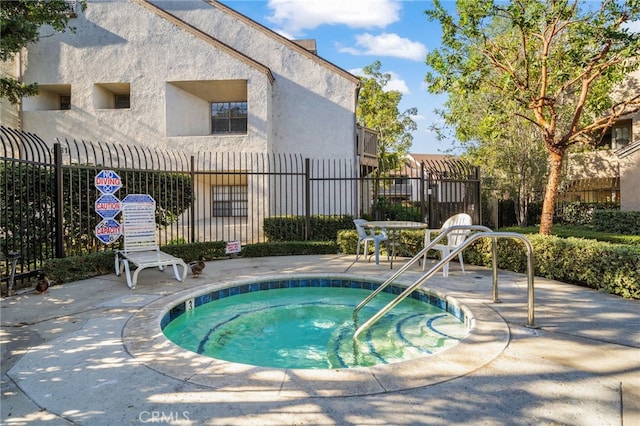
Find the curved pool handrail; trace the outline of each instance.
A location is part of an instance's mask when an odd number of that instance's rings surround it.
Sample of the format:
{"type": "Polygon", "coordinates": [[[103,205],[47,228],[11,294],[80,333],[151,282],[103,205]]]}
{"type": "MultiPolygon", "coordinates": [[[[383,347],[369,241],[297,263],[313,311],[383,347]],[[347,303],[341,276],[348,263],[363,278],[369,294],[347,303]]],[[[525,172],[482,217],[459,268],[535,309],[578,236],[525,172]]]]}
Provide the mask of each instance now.
{"type": "Polygon", "coordinates": [[[383,283],[373,292],[359,304],[356,307],[353,312],[353,316],[354,322],[357,322],[357,318],[358,312],[398,277],[413,265],[421,260],[425,253],[432,249],[435,245],[447,236],[451,232],[458,230],[474,230],[492,232],[490,228],[480,225],[455,225],[447,228],[426,246],[421,250],[395,273],[383,283]]]}
{"type": "MultiPolygon", "coordinates": [[[[521,234],[510,232],[482,232],[472,235],[461,244],[451,251],[449,255],[440,260],[437,264],[424,274],[394,299],[370,318],[356,330],[353,337],[354,344],[360,334],[376,322],[390,310],[398,304],[408,296],[425,281],[432,277],[440,269],[474,241],[483,238],[492,238],[494,242],[499,238],[513,238],[521,240],[524,244],[527,250],[528,304],[528,321],[525,326],[531,328],[537,328],[534,322],[534,291],[533,268],[533,249],[528,239],[521,234]]],[[[494,302],[497,295],[496,262],[495,250],[493,250],[494,257],[493,261],[494,269],[494,302]]]]}

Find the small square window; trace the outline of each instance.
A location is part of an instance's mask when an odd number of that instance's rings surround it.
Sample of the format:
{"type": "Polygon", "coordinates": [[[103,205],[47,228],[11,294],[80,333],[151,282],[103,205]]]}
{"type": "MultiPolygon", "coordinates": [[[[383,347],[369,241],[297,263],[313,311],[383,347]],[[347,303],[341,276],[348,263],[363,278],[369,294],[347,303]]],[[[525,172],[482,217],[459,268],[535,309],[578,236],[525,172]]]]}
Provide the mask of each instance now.
{"type": "Polygon", "coordinates": [[[212,201],[213,217],[247,217],[248,211],[248,187],[245,185],[234,185],[230,186],[213,186],[213,199],[212,201]]]}
{"type": "Polygon", "coordinates": [[[232,134],[247,133],[247,116],[248,118],[247,102],[216,102],[211,104],[212,128],[212,133],[216,134],[227,133],[232,134]]]}

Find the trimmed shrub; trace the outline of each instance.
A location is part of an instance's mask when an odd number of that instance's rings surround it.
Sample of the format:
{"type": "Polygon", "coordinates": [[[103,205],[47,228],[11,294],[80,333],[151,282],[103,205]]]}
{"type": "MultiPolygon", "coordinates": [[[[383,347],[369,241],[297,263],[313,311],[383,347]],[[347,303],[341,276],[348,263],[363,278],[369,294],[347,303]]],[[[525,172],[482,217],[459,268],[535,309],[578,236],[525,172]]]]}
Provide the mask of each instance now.
{"type": "MultiPolygon", "coordinates": [[[[280,242],[301,241],[305,241],[306,220],[304,216],[275,216],[264,219],[264,230],[265,236],[269,242],[280,242]]],[[[336,216],[327,216],[315,215],[310,217],[310,239],[314,241],[335,241],[338,230],[354,227],[353,216],[348,215],[336,216]]]]}
{"type": "MultiPolygon", "coordinates": [[[[424,231],[402,230],[398,234],[397,239],[404,248],[411,253],[418,253],[424,246],[424,231]]],[[[356,252],[358,239],[357,231],[353,229],[339,231],[337,235],[337,245],[339,248],[341,253],[348,254],[355,254],[356,252]]],[[[373,243],[369,243],[369,254],[374,253],[374,247],[373,243]]],[[[386,244],[381,242],[381,252],[386,254],[386,244]]]]}
{"type": "MultiPolygon", "coordinates": [[[[640,299],[640,249],[633,246],[623,245],[571,237],[567,238],[531,234],[526,236],[532,246],[534,254],[534,275],[573,284],[585,286],[627,298],[640,299]]],[[[514,239],[499,239],[497,246],[497,260],[498,268],[521,273],[525,273],[527,269],[526,249],[521,241],[514,239]]],[[[491,239],[483,239],[474,243],[463,252],[465,262],[488,267],[492,266],[491,239]]],[[[338,245],[344,254],[355,254],[357,239],[357,232],[350,230],[344,230],[338,233],[338,245]]],[[[423,237],[419,231],[405,231],[401,236],[402,244],[410,251],[416,253],[423,248],[423,237]]]]}
{"type": "Polygon", "coordinates": [[[569,225],[591,225],[593,222],[593,218],[594,212],[598,209],[619,209],[619,204],[610,202],[606,203],[567,202],[563,203],[558,203],[556,206],[554,216],[554,222],[557,223],[569,225]]]}
{"type": "Polygon", "coordinates": [[[199,242],[188,244],[177,244],[162,246],[161,250],[176,257],[182,258],[186,263],[196,260],[202,260],[206,261],[229,257],[225,252],[226,248],[226,243],[223,241],[216,241],[214,242],[199,242]]]}
{"type": "Polygon", "coordinates": [[[88,253],[88,254],[51,259],[46,261],[42,269],[46,276],[55,284],[59,284],[87,279],[96,276],[114,272],[115,255],[113,251],[108,252],[88,253]]]}
{"type": "Polygon", "coordinates": [[[313,241],[295,242],[271,242],[252,244],[243,247],[242,252],[242,257],[250,258],[253,257],[278,256],[301,255],[336,254],[339,251],[335,241],[313,241]]]}
{"type": "MultiPolygon", "coordinates": [[[[640,299],[640,250],[634,247],[577,238],[563,238],[534,234],[526,236],[533,246],[535,275],[568,283],[576,284],[600,290],[627,298],[640,299]]],[[[516,240],[498,240],[498,268],[524,273],[527,266],[526,251],[522,243],[516,240]]],[[[465,251],[465,257],[470,263],[491,267],[491,240],[480,240],[465,251]]]]}
{"type": "Polygon", "coordinates": [[[640,212],[636,211],[604,210],[595,210],[593,216],[593,225],[596,230],[602,232],[608,232],[626,235],[640,235],[640,212]]]}

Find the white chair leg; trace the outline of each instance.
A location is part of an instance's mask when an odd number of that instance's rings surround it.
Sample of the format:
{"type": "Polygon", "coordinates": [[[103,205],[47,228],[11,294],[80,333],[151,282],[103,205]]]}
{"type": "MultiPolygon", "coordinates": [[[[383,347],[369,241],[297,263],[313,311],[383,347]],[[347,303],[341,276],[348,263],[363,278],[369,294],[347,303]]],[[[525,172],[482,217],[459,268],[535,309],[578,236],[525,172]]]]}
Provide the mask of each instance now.
{"type": "MultiPolygon", "coordinates": [[[[448,277],[449,269],[449,263],[451,262],[447,262],[443,267],[443,277],[448,277]]],[[[448,256],[449,254],[449,250],[447,249],[443,249],[445,250],[441,250],[441,260],[448,256]]]]}
{"type": "Polygon", "coordinates": [[[465,274],[464,264],[463,259],[462,253],[461,251],[458,255],[459,260],[461,267],[463,275],[465,274]]]}

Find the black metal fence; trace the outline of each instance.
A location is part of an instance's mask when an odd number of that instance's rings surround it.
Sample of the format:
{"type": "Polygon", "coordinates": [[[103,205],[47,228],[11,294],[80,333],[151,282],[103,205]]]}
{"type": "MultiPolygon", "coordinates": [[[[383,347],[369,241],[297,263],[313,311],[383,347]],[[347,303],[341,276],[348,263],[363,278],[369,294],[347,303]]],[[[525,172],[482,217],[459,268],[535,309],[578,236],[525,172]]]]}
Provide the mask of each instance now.
{"type": "Polygon", "coordinates": [[[102,219],[96,212],[95,203],[100,194],[95,185],[96,175],[103,170],[114,170],[121,178],[122,186],[115,195],[122,200],[127,194],[149,193],[157,202],[158,239],[161,244],[214,241],[239,241],[243,244],[265,241],[264,219],[276,216],[304,217],[307,223],[306,236],[311,239],[310,220],[312,216],[346,216],[385,219],[426,221],[432,227],[439,227],[447,217],[460,212],[471,213],[475,223],[480,223],[480,185],[478,169],[456,160],[425,163],[402,174],[380,165],[375,172],[367,176],[360,176],[358,161],[338,159],[309,159],[297,154],[229,153],[211,152],[188,156],[181,152],[114,144],[67,140],[49,144],[35,135],[0,126],[3,151],[0,160],[0,244],[2,280],[9,275],[8,253],[19,252],[18,275],[36,271],[46,259],[112,249],[113,245],[103,245],[95,236],[95,229],[102,219]]]}

